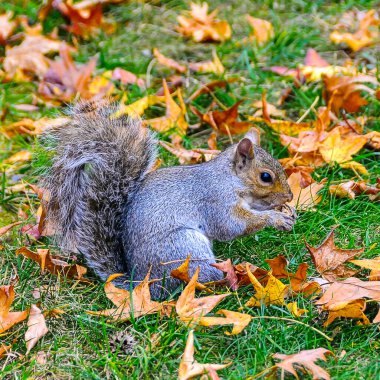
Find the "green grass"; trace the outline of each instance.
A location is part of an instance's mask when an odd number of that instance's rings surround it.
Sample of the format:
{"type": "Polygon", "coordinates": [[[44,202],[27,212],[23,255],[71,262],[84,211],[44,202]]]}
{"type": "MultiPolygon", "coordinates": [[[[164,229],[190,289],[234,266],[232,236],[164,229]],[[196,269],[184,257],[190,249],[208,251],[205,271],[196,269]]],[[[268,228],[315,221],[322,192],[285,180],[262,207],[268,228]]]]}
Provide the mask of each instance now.
{"type": "MultiPolygon", "coordinates": [[[[151,86],[147,91],[152,94],[160,87],[162,78],[172,74],[169,70],[156,64],[150,67],[152,47],[158,47],[163,54],[185,62],[211,59],[212,48],[216,50],[226,68],[225,78],[237,76],[242,79],[223,90],[217,91],[215,96],[227,106],[243,98],[240,110],[242,118],[252,113],[252,102],[261,98],[262,90],[267,90],[268,101],[276,102],[282,90],[292,85],[290,80],[262,70],[266,66],[280,65],[294,67],[303,62],[307,48],[312,47],[331,63],[342,64],[348,53],[329,42],[328,35],[343,12],[352,8],[371,9],[379,5],[378,1],[318,1],[286,0],[253,2],[248,0],[232,1],[210,1],[211,8],[220,7],[219,17],[229,21],[233,30],[233,39],[222,44],[196,44],[183,38],[175,32],[176,16],[188,6],[183,0],[144,3],[136,2],[106,7],[108,15],[118,21],[117,32],[108,36],[101,34],[79,44],[76,62],[87,62],[91,56],[98,54],[98,73],[120,66],[144,77],[149,74],[151,86]],[[244,16],[249,14],[271,20],[275,28],[275,38],[262,48],[241,42],[250,32],[244,16]]],[[[189,330],[174,318],[160,318],[154,315],[114,325],[86,314],[86,310],[100,310],[111,306],[104,294],[103,285],[95,279],[91,285],[58,280],[49,274],[41,275],[37,266],[30,261],[14,254],[16,249],[31,242],[14,229],[1,243],[4,247],[0,254],[0,285],[8,284],[12,276],[18,274],[14,310],[21,310],[38,301],[32,298],[32,289],[44,287],[39,302],[44,311],[57,308],[66,311],[60,319],[48,318],[47,323],[50,331],[26,357],[16,355],[0,360],[0,377],[6,379],[48,378],[71,379],[175,379],[189,330]],[[110,337],[118,330],[135,337],[134,353],[112,352],[109,343],[110,337]],[[48,354],[47,364],[38,364],[35,357],[39,350],[48,354]]],[[[352,320],[338,320],[326,329],[321,327],[326,316],[319,314],[309,299],[298,297],[298,305],[310,311],[302,320],[303,326],[280,318],[294,319],[286,308],[274,306],[243,310],[253,316],[272,316],[278,319],[254,319],[239,336],[225,336],[226,327],[196,329],[196,358],[199,362],[218,363],[233,361],[231,367],[220,372],[221,377],[227,379],[242,379],[260,372],[274,364],[272,355],[277,352],[291,354],[306,349],[326,347],[336,354],[326,365],[333,379],[370,379],[379,377],[380,367],[378,358],[380,333],[377,325],[359,326],[352,320]],[[319,329],[334,339],[331,343],[309,326],[319,329]]],[[[289,234],[267,229],[252,236],[225,243],[215,243],[215,252],[220,259],[231,258],[235,263],[247,260],[257,265],[268,268],[263,260],[283,254],[288,258],[291,271],[304,261],[310,264],[308,276],[318,275],[303,244],[305,240],[313,245],[319,244],[333,225],[339,225],[336,235],[338,245],[345,248],[367,247],[364,257],[375,257],[380,255],[380,206],[362,195],[354,200],[334,199],[324,190],[323,200],[316,210],[301,213],[293,231],[289,234]]],[[[24,180],[34,183],[48,159],[35,144],[34,138],[18,137],[9,140],[1,137],[0,160],[21,149],[35,149],[37,158],[33,167],[28,163],[18,170],[4,175],[0,189],[0,226],[17,220],[17,210],[21,207],[28,212],[31,222],[38,205],[36,197],[9,194],[5,188],[24,180]]],[[[57,111],[43,106],[38,112],[28,113],[18,111],[13,105],[31,102],[37,87],[34,83],[0,83],[0,101],[4,126],[25,117],[37,119],[44,115],[52,115],[57,111]]],[[[295,90],[295,94],[284,107],[290,117],[296,120],[310,107],[316,97],[320,97],[318,105],[323,105],[321,83],[309,83],[295,90]]],[[[0,3],[0,10],[11,9],[17,14],[25,14],[35,22],[39,1],[14,1],[0,3]]],[[[23,335],[27,328],[25,323],[18,325],[0,337],[0,342],[9,343],[17,338],[12,351],[24,354],[26,350],[23,335]]],[[[368,168],[372,184],[380,175],[379,152],[363,150],[357,158],[368,168]]],[[[273,132],[261,124],[264,132],[263,145],[277,157],[286,157],[286,152],[273,132]]],[[[219,308],[238,310],[253,293],[247,288],[238,291],[222,302],[219,308]]],[[[326,166],[313,174],[316,179],[326,178],[330,182],[354,176],[336,166],[326,166]]],[[[379,56],[379,46],[364,49],[351,58],[359,65],[367,64],[370,68],[379,56]]],[[[373,117],[368,125],[369,129],[379,130],[379,101],[370,97],[370,103],[359,113],[373,117]]],[[[184,89],[185,98],[202,84],[221,77],[213,75],[192,75],[184,89]]],[[[58,12],[52,12],[45,24],[45,30],[49,31],[64,22],[58,12]]],[[[204,146],[205,138],[189,134],[185,146],[204,146]]],[[[135,86],[128,86],[128,95],[131,102],[146,94],[135,86]]],[[[369,303],[366,312],[371,320],[377,312],[376,303],[369,303]]],[[[165,165],[178,162],[171,155],[161,150],[165,165]]],[[[194,103],[201,109],[212,101],[206,96],[194,103]]],[[[149,116],[162,114],[163,108],[155,107],[149,116]]],[[[41,246],[48,246],[57,253],[52,242],[45,240],[41,246]]],[[[60,29],[60,36],[70,41],[71,37],[60,29]]],[[[228,138],[219,140],[221,147],[228,145],[228,138]]],[[[191,123],[198,122],[194,115],[189,115],[191,123]]],[[[307,118],[315,119],[311,112],[307,118]]]]}

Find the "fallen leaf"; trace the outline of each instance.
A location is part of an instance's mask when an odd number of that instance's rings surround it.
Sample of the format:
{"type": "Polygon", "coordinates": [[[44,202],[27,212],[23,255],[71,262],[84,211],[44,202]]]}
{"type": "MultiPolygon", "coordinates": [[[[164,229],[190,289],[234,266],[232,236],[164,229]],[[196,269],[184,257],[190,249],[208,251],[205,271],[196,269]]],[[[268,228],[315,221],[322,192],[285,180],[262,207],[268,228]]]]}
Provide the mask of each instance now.
{"type": "Polygon", "coordinates": [[[315,363],[317,360],[321,360],[326,361],[326,355],[333,355],[332,352],[324,348],[316,348],[318,349],[307,350],[303,350],[298,353],[290,355],[280,354],[278,353],[272,356],[275,359],[282,360],[274,366],[277,368],[290,373],[298,379],[296,369],[303,369],[309,371],[312,375],[314,379],[319,379],[330,380],[330,375],[325,370],[315,363]]]}
{"type": "Polygon", "coordinates": [[[211,61],[207,61],[195,63],[189,63],[189,69],[195,72],[200,73],[213,73],[218,75],[222,75],[224,73],[225,69],[216,52],[213,49],[213,60],[211,61]]]}
{"type": "Polygon", "coordinates": [[[149,284],[150,271],[148,273],[142,282],[134,288],[132,292],[115,287],[112,282],[116,278],[124,275],[120,274],[114,274],[109,277],[105,285],[105,290],[106,296],[115,304],[116,308],[99,311],[87,311],[88,314],[92,315],[109,317],[107,321],[114,322],[119,322],[126,321],[132,318],[132,317],[137,318],[144,315],[156,313],[161,311],[163,307],[161,303],[151,300],[149,284]]]}
{"type": "Polygon", "coordinates": [[[44,316],[40,309],[35,305],[31,305],[29,317],[27,324],[28,325],[28,329],[25,334],[25,338],[27,351],[26,353],[27,355],[36,344],[37,344],[38,340],[48,333],[48,328],[47,328],[44,316]]]}
{"type": "Polygon", "coordinates": [[[232,264],[231,259],[229,259],[220,263],[210,264],[214,267],[226,273],[226,276],[224,280],[221,280],[227,283],[227,285],[231,290],[236,291],[238,288],[238,278],[235,272],[234,266],[232,264]]]}
{"type": "Polygon", "coordinates": [[[330,308],[343,303],[347,303],[358,299],[367,298],[373,300],[380,301],[380,281],[363,281],[355,277],[351,277],[345,280],[337,282],[333,282],[327,289],[320,299],[314,304],[323,306],[326,308],[330,308]]]}
{"type": "Polygon", "coordinates": [[[184,73],[187,71],[187,67],[179,63],[174,60],[167,57],[160,53],[158,49],[154,47],[153,51],[153,54],[157,60],[160,64],[176,71],[180,73],[184,73]]]}
{"type": "Polygon", "coordinates": [[[21,224],[22,222],[23,221],[18,221],[2,227],[0,227],[0,237],[7,233],[9,231],[16,226],[21,224]]]}
{"type": "Polygon", "coordinates": [[[305,210],[313,208],[316,205],[321,202],[322,196],[317,193],[324,187],[324,183],[320,183],[314,182],[308,186],[302,188],[301,185],[303,182],[303,178],[301,172],[295,172],[289,176],[287,180],[293,194],[293,200],[287,204],[291,206],[301,210],[305,210]]]}
{"type": "MultiPolygon", "coordinates": [[[[188,255],[186,259],[178,268],[174,269],[170,272],[171,277],[178,279],[185,282],[185,283],[189,283],[191,279],[190,280],[189,271],[189,267],[190,263],[191,255],[188,255]]],[[[195,288],[198,290],[207,290],[206,286],[198,282],[196,282],[195,288]]]]}
{"type": "Polygon", "coordinates": [[[293,274],[287,271],[286,266],[287,268],[288,262],[284,255],[279,255],[273,259],[265,259],[265,262],[270,266],[271,270],[271,274],[278,279],[289,278],[287,279],[292,278],[293,274]]]}
{"type": "Polygon", "coordinates": [[[353,275],[357,272],[344,265],[346,262],[354,257],[359,255],[364,252],[364,248],[358,249],[342,249],[335,246],[334,239],[334,230],[333,228],[319,247],[313,247],[306,243],[305,243],[315,265],[317,270],[323,278],[329,281],[335,281],[340,278],[346,278],[353,275]]]}
{"type": "Polygon", "coordinates": [[[359,299],[347,302],[329,306],[323,306],[321,309],[328,312],[328,317],[322,326],[326,327],[330,325],[337,318],[352,318],[359,319],[364,324],[371,324],[367,317],[364,313],[366,307],[366,303],[364,299],[359,299]]]}
{"type": "Polygon", "coordinates": [[[217,10],[215,10],[208,15],[208,4],[205,2],[200,5],[194,3],[190,3],[191,10],[183,15],[178,16],[177,18],[179,25],[177,29],[183,36],[191,38],[196,42],[205,42],[209,41],[222,42],[231,38],[231,28],[227,21],[221,21],[216,19],[217,10]]]}
{"type": "Polygon", "coordinates": [[[301,317],[302,315],[307,313],[309,311],[306,309],[299,309],[297,304],[296,302],[292,302],[287,304],[286,305],[286,306],[291,313],[294,317],[301,317]]]}
{"type": "Polygon", "coordinates": [[[369,195],[369,200],[375,200],[378,196],[380,192],[380,188],[369,185],[364,181],[357,182],[352,180],[336,185],[330,185],[329,190],[330,194],[337,196],[335,197],[354,199],[358,195],[365,194],[369,195]]]}
{"type": "Polygon", "coordinates": [[[84,267],[77,264],[68,264],[67,262],[63,261],[61,257],[57,256],[55,257],[50,254],[49,249],[37,249],[37,252],[34,252],[25,247],[23,247],[16,250],[16,255],[20,254],[38,263],[41,268],[41,272],[44,272],[46,270],[52,274],[59,276],[64,276],[68,278],[72,278],[84,281],[83,276],[87,273],[87,268],[84,267]]]}
{"type": "Polygon", "coordinates": [[[284,297],[286,296],[288,290],[288,286],[284,284],[273,276],[270,271],[268,274],[268,281],[265,287],[263,287],[250,270],[248,264],[246,269],[251,282],[256,292],[256,294],[244,305],[251,307],[260,307],[262,304],[267,305],[285,305],[284,297]]]}
{"type": "Polygon", "coordinates": [[[229,324],[233,324],[233,330],[230,332],[226,331],[225,334],[228,335],[234,335],[238,334],[243,331],[245,327],[249,324],[252,318],[250,315],[238,312],[221,309],[215,314],[220,314],[224,315],[224,318],[220,317],[202,317],[199,322],[200,325],[208,327],[213,326],[225,325],[229,324]]]}
{"type": "Polygon", "coordinates": [[[29,310],[20,311],[16,312],[10,312],[10,309],[15,297],[14,286],[12,285],[6,285],[8,286],[2,285],[4,286],[0,286],[0,334],[6,331],[16,324],[21,322],[26,319],[29,313],[29,310]]]}
{"type": "Polygon", "coordinates": [[[224,364],[201,364],[197,362],[194,358],[194,331],[190,329],[188,336],[185,349],[180,363],[179,369],[178,380],[188,380],[200,375],[209,373],[210,369],[216,371],[227,367],[232,363],[224,364]]]}
{"type": "Polygon", "coordinates": [[[322,287],[318,282],[314,281],[307,281],[307,275],[308,263],[301,263],[298,268],[296,272],[292,277],[290,281],[290,288],[293,293],[297,294],[301,293],[307,296],[319,295],[322,291],[322,287]]]}
{"type": "Polygon", "coordinates": [[[2,343],[0,346],[0,359],[4,357],[9,353],[12,346],[13,345],[6,345],[2,343]]]}
{"type": "Polygon", "coordinates": [[[318,52],[314,49],[312,48],[308,48],[304,61],[304,65],[306,66],[317,67],[326,67],[330,66],[329,62],[322,58],[318,52]]]}
{"type": "Polygon", "coordinates": [[[137,77],[136,75],[129,71],[125,70],[121,68],[115,68],[112,72],[112,79],[114,80],[118,80],[123,84],[125,85],[130,84],[137,84],[140,88],[144,88],[145,87],[145,83],[143,79],[137,77]]]}
{"type": "Polygon", "coordinates": [[[176,304],[176,311],[181,321],[185,322],[191,326],[195,324],[199,323],[200,318],[204,316],[208,313],[219,303],[226,297],[230,295],[228,294],[215,295],[199,298],[195,298],[195,289],[199,273],[199,267],[198,267],[190,281],[180,295],[176,304]]]}
{"type": "Polygon", "coordinates": [[[330,35],[330,39],[334,44],[345,43],[355,52],[365,47],[373,44],[378,42],[380,36],[378,28],[380,24],[380,20],[377,11],[372,9],[365,13],[361,12],[357,12],[357,16],[359,20],[359,27],[355,33],[351,33],[338,30],[333,31],[330,35]]]}
{"type": "Polygon", "coordinates": [[[373,271],[380,271],[380,257],[376,257],[378,258],[370,259],[354,260],[350,260],[349,262],[354,264],[363,268],[369,269],[373,271]]]}
{"type": "Polygon", "coordinates": [[[16,153],[11,156],[3,161],[4,164],[9,164],[11,165],[20,163],[27,162],[31,161],[32,157],[32,156],[31,152],[24,150],[16,153]]]}
{"type": "Polygon", "coordinates": [[[262,45],[266,43],[269,39],[273,38],[274,34],[274,30],[272,25],[269,21],[253,17],[247,14],[246,18],[249,24],[252,28],[252,32],[250,36],[250,39],[255,40],[258,45],[262,45]]]}
{"type": "Polygon", "coordinates": [[[12,34],[14,29],[15,29],[17,24],[14,20],[12,20],[13,16],[13,12],[9,11],[5,13],[0,15],[0,44],[5,46],[7,38],[12,34]]]}
{"type": "Polygon", "coordinates": [[[115,113],[114,117],[119,117],[123,115],[128,115],[133,117],[142,116],[147,108],[154,105],[165,102],[165,96],[149,95],[142,98],[128,105],[123,105],[125,104],[120,105],[119,110],[115,113]]]}
{"type": "Polygon", "coordinates": [[[223,88],[227,87],[228,84],[233,83],[239,80],[239,78],[235,77],[231,78],[229,78],[225,80],[219,80],[211,82],[206,84],[202,84],[200,88],[195,91],[187,100],[191,101],[195,99],[201,95],[207,93],[212,93],[215,89],[219,88],[223,88]]]}
{"type": "Polygon", "coordinates": [[[235,273],[238,279],[238,285],[239,287],[243,285],[250,285],[251,283],[250,277],[248,272],[252,273],[258,280],[263,285],[267,284],[268,280],[268,271],[258,267],[252,264],[247,262],[245,262],[238,264],[234,265],[234,267],[235,273]]]}

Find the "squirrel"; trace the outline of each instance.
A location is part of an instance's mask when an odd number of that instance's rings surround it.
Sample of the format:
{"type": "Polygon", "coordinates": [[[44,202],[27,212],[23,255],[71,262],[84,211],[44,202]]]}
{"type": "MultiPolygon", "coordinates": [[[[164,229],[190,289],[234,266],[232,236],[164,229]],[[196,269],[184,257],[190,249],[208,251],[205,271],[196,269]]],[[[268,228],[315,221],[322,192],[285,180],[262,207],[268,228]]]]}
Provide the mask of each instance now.
{"type": "Polygon", "coordinates": [[[295,210],[283,205],[294,197],[287,182],[287,177],[280,163],[259,146],[259,132],[253,128],[236,144],[229,147],[210,161],[199,164],[167,167],[154,170],[158,151],[155,134],[142,125],[141,121],[127,116],[114,117],[118,106],[109,102],[78,102],[67,111],[68,117],[64,125],[52,128],[45,135],[47,148],[52,156],[52,163],[43,180],[42,187],[47,190],[48,198],[45,202],[46,220],[55,230],[60,247],[65,251],[78,252],[83,255],[88,266],[105,282],[111,274],[124,273],[129,282],[117,283],[129,288],[143,279],[151,269],[151,279],[161,279],[150,284],[153,299],[165,298],[178,286],[180,281],[170,277],[170,272],[191,254],[190,273],[194,273],[196,267],[200,267],[199,282],[217,281],[223,279],[223,272],[209,264],[216,263],[212,248],[212,240],[227,241],[240,236],[251,234],[268,226],[287,231],[291,230],[296,218],[295,210]]]}

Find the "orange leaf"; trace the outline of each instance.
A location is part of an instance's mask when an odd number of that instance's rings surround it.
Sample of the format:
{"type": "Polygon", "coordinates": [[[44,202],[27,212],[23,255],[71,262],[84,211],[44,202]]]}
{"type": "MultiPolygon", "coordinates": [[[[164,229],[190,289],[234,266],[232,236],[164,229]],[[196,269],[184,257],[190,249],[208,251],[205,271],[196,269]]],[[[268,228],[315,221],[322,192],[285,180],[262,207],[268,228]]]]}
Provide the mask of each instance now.
{"type": "Polygon", "coordinates": [[[21,224],[22,222],[23,221],[18,221],[2,227],[0,229],[0,236],[2,236],[8,232],[10,230],[16,226],[21,224]]]}
{"type": "Polygon", "coordinates": [[[219,263],[211,264],[214,267],[226,273],[226,276],[224,280],[221,280],[225,282],[226,282],[228,287],[232,290],[234,291],[238,289],[238,278],[235,272],[235,270],[230,259],[227,260],[219,263]]]}
{"type": "Polygon", "coordinates": [[[44,315],[39,308],[35,305],[31,305],[29,317],[27,324],[28,325],[28,329],[25,334],[25,338],[27,351],[26,353],[27,355],[30,351],[36,344],[40,338],[47,334],[49,330],[46,325],[44,315]]]}
{"type": "Polygon", "coordinates": [[[213,52],[213,60],[211,61],[207,61],[195,63],[189,63],[189,67],[192,71],[200,73],[214,73],[218,75],[220,75],[224,73],[225,69],[216,52],[214,50],[213,52]]]}
{"type": "Polygon", "coordinates": [[[251,36],[250,34],[251,39],[255,40],[259,46],[264,44],[270,39],[274,36],[274,32],[272,24],[269,21],[257,18],[255,18],[247,14],[246,18],[253,30],[251,36]]]}
{"type": "Polygon", "coordinates": [[[157,48],[153,48],[153,54],[159,63],[171,69],[173,69],[181,73],[185,73],[187,71],[187,67],[177,62],[172,59],[166,57],[162,54],[161,54],[157,48]]]}

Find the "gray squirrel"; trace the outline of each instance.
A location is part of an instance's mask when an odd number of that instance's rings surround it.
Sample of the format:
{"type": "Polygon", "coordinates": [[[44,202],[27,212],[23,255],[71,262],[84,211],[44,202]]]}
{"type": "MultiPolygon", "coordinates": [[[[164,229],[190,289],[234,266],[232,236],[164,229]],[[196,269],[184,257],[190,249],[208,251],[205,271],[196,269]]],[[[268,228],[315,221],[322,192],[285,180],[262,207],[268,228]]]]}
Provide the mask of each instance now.
{"type": "Polygon", "coordinates": [[[104,281],[113,273],[125,273],[125,282],[117,284],[127,288],[143,279],[151,267],[151,279],[160,279],[151,285],[152,298],[166,298],[178,285],[180,281],[170,277],[170,271],[180,265],[191,254],[190,275],[200,266],[199,282],[217,281],[223,278],[223,273],[209,264],[216,262],[212,249],[212,240],[226,241],[252,233],[268,226],[281,230],[291,230],[296,218],[294,211],[283,205],[293,197],[283,169],[277,160],[259,146],[259,135],[255,129],[250,130],[240,142],[229,147],[215,158],[202,164],[154,169],[157,153],[157,144],[153,133],[141,125],[141,121],[124,116],[115,117],[116,106],[108,102],[92,102],[75,104],[69,111],[66,124],[50,129],[44,137],[49,139],[48,145],[53,157],[51,166],[42,183],[49,197],[45,204],[48,224],[54,228],[61,248],[65,251],[78,252],[83,255],[88,266],[104,281]]]}

